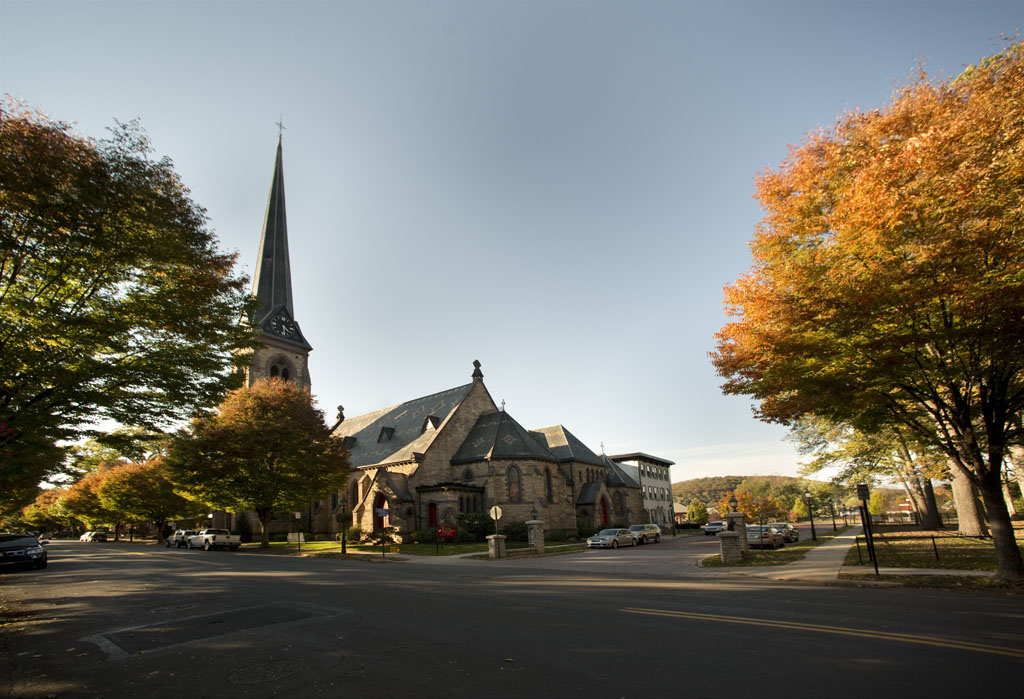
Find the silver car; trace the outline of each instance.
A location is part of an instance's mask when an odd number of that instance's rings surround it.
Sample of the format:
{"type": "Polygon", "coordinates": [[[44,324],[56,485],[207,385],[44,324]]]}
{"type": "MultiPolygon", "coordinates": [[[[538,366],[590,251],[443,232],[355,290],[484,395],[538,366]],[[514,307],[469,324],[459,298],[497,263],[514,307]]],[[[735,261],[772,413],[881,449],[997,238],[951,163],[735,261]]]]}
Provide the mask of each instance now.
{"type": "Polygon", "coordinates": [[[722,531],[727,530],[727,523],[724,521],[709,521],[704,527],[704,531],[705,535],[714,535],[722,531]]]}
{"type": "Polygon", "coordinates": [[[636,546],[637,540],[634,532],[628,529],[605,529],[600,531],[595,535],[587,539],[587,548],[617,548],[620,546],[636,546]]]}
{"type": "Polygon", "coordinates": [[[661,536],[661,530],[659,526],[654,524],[631,525],[630,529],[634,534],[640,544],[655,543],[659,543],[661,536]]]}
{"type": "Polygon", "coordinates": [[[752,547],[763,548],[768,547],[775,549],[784,546],[785,542],[783,535],[778,529],[770,526],[761,526],[755,525],[746,527],[748,544],[752,547]]]}
{"type": "Polygon", "coordinates": [[[786,542],[794,542],[799,541],[799,530],[789,523],[777,522],[769,522],[767,526],[776,528],[781,532],[786,542]]]}

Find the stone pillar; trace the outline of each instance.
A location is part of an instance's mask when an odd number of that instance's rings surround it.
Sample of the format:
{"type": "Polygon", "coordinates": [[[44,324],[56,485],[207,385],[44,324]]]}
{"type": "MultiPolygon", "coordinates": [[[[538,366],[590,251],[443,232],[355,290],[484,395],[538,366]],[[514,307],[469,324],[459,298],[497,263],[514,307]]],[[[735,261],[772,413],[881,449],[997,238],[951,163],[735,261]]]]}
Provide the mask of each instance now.
{"type": "Polygon", "coordinates": [[[506,558],[506,552],[505,543],[506,535],[489,535],[487,536],[489,551],[489,558],[493,559],[498,558],[506,558]]]}
{"type": "Polygon", "coordinates": [[[728,525],[726,530],[736,532],[739,536],[739,545],[742,551],[742,556],[748,556],[750,548],[746,533],[746,525],[745,514],[738,512],[734,513],[726,513],[723,517],[728,525]]]}
{"type": "Polygon", "coordinates": [[[528,529],[528,537],[529,545],[539,554],[544,553],[544,547],[545,543],[543,526],[544,520],[530,520],[526,522],[528,529]]]}
{"type": "MultiPolygon", "coordinates": [[[[724,564],[729,565],[735,564],[741,562],[745,556],[740,544],[741,537],[736,531],[723,531],[718,533],[718,537],[720,542],[722,560],[724,564]]],[[[741,538],[745,539],[745,535],[741,538]]]]}

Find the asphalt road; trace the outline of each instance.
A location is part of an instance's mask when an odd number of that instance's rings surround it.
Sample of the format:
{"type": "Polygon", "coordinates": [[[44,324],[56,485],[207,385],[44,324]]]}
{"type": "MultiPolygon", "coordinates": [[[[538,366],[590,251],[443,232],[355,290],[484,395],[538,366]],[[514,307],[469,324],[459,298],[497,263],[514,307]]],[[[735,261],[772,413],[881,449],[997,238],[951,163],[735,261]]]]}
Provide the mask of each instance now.
{"type": "Polygon", "coordinates": [[[664,544],[523,561],[436,564],[296,558],[239,553],[174,550],[142,545],[53,542],[49,569],[0,573],[4,631],[0,636],[0,696],[21,697],[537,697],[782,696],[1019,697],[1024,657],[1023,598],[991,593],[816,586],[737,577],[669,573],[688,548],[705,546],[703,536],[687,541],[668,537],[664,544]],[[602,555],[633,556],[638,568],[630,574],[620,563],[602,569],[602,555]],[[557,560],[587,562],[573,570],[549,566],[557,560]],[[663,560],[660,572],[641,559],[663,560]]]}

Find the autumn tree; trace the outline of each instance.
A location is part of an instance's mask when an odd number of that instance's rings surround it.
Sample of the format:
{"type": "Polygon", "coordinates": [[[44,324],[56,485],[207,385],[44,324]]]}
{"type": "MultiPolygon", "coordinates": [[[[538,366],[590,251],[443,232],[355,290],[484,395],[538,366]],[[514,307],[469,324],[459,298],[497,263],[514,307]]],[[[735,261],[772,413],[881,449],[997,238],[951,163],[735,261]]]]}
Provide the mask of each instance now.
{"type": "Polygon", "coordinates": [[[172,439],[166,458],[171,479],[189,497],[217,508],[237,512],[252,510],[258,515],[262,530],[262,547],[269,547],[269,523],[273,510],[292,511],[306,506],[309,501],[320,498],[343,486],[348,470],[347,453],[341,442],[331,438],[322,411],[315,408],[310,393],[291,382],[275,379],[257,381],[253,386],[232,391],[214,414],[193,420],[190,427],[172,439]]]}
{"type": "Polygon", "coordinates": [[[141,463],[131,463],[120,466],[107,473],[97,489],[97,495],[100,503],[107,511],[120,513],[128,519],[139,521],[152,521],[158,530],[158,540],[162,541],[166,522],[179,517],[188,518],[197,516],[207,509],[204,505],[187,499],[177,494],[167,475],[167,469],[160,457],[141,463]]]}
{"type": "Polygon", "coordinates": [[[55,488],[43,490],[39,493],[34,502],[22,509],[21,521],[39,531],[51,530],[56,531],[66,524],[70,524],[70,518],[65,508],[62,507],[62,500],[64,493],[62,489],[55,488]]]}
{"type": "Polygon", "coordinates": [[[80,521],[88,528],[92,528],[101,523],[113,523],[115,527],[115,539],[119,536],[120,525],[123,520],[123,514],[105,507],[99,497],[99,490],[104,480],[109,473],[124,464],[104,462],[95,470],[85,475],[73,484],[63,490],[61,498],[63,508],[71,516],[80,521]]]}
{"type": "Polygon", "coordinates": [[[193,202],[168,159],[154,159],[145,135],[136,123],[115,125],[108,139],[92,140],[75,134],[69,125],[29,111],[8,98],[0,109],[0,311],[0,482],[16,484],[16,489],[4,488],[0,500],[15,499],[26,505],[36,494],[31,487],[59,467],[61,460],[55,445],[87,435],[103,420],[155,428],[192,416],[194,409],[216,405],[231,380],[232,348],[252,345],[251,333],[237,323],[251,303],[244,278],[233,275],[235,256],[218,251],[203,209],[193,202]]]}
{"type": "Polygon", "coordinates": [[[1024,566],[1001,492],[1002,463],[1009,445],[1022,443],[1015,419],[1024,409],[1024,159],[1024,44],[1016,44],[945,82],[930,82],[922,75],[897,91],[884,109],[846,114],[831,128],[812,133],[775,169],[757,178],[757,194],[765,213],[751,244],[755,266],[725,291],[728,311],[735,318],[718,333],[713,362],[726,381],[724,391],[756,398],[759,418],[787,424],[809,413],[869,431],[895,423],[947,456],[952,468],[966,475],[981,493],[990,520],[1000,579],[1024,583],[1024,566]]]}
{"type": "Polygon", "coordinates": [[[708,511],[706,505],[702,502],[696,499],[690,501],[687,510],[687,518],[689,522],[697,524],[705,524],[708,520],[708,511]]]}

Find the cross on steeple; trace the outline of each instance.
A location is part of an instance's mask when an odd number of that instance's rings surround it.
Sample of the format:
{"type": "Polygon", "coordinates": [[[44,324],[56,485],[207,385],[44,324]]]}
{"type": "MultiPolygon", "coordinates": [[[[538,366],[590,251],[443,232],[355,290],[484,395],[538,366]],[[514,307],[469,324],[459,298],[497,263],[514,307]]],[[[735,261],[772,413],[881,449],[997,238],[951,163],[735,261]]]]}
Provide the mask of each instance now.
{"type": "Polygon", "coordinates": [[[283,132],[286,128],[283,124],[283,114],[279,117],[279,121],[274,123],[279,127],[279,140],[283,136],[283,132]]]}

